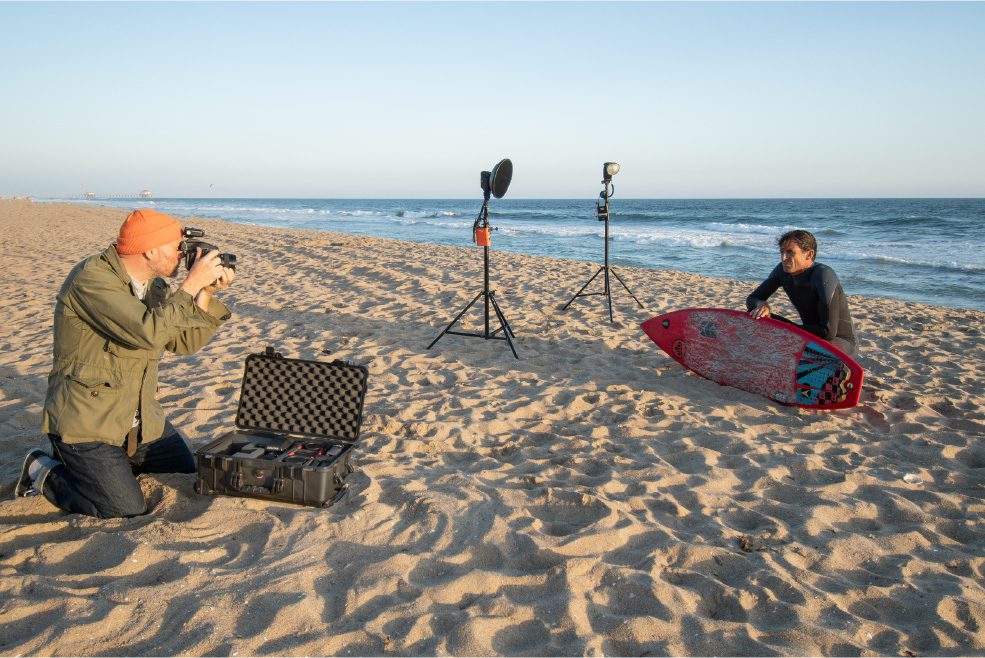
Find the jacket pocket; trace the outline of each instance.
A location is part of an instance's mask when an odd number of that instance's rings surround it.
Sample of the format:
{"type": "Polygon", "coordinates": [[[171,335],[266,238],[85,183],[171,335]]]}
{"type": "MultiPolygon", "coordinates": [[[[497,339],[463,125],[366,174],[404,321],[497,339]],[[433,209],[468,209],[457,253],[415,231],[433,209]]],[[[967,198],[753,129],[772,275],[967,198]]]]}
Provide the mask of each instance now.
{"type": "Polygon", "coordinates": [[[96,366],[84,365],[78,365],[64,375],[68,381],[87,391],[90,397],[108,396],[118,394],[119,390],[119,376],[109,369],[96,366]]]}
{"type": "Polygon", "coordinates": [[[65,373],[65,379],[80,385],[85,388],[97,391],[104,389],[115,390],[119,388],[119,379],[113,371],[108,368],[101,368],[98,366],[78,365],[65,373]]]}
{"type": "Polygon", "coordinates": [[[136,396],[129,395],[120,376],[111,369],[92,365],[74,363],[50,377],[45,409],[48,431],[61,436],[64,441],[71,443],[95,440],[117,444],[132,426],[133,415],[137,408],[136,396]],[[132,396],[133,402],[127,402],[132,396]]]}

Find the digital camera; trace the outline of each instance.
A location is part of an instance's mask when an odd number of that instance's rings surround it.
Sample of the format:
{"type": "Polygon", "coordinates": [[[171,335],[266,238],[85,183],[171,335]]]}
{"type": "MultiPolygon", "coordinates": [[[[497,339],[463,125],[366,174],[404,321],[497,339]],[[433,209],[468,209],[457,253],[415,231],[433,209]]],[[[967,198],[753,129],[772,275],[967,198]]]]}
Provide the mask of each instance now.
{"type": "MultiPolygon", "coordinates": [[[[198,256],[197,250],[200,249],[202,254],[212,251],[218,251],[218,247],[199,239],[205,236],[204,230],[190,227],[185,227],[182,231],[183,239],[179,247],[179,251],[183,256],[186,269],[190,270],[198,256]]],[[[236,255],[229,253],[225,253],[219,252],[220,265],[235,270],[237,259],[236,255]]]]}

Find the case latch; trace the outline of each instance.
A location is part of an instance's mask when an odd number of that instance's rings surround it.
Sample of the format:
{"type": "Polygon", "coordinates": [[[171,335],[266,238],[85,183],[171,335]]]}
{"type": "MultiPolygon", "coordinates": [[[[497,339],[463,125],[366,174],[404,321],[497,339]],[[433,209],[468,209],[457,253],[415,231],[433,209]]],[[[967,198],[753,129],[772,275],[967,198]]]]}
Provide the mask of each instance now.
{"type": "Polygon", "coordinates": [[[271,357],[282,358],[282,354],[275,351],[273,347],[267,346],[264,351],[264,356],[271,357]]]}

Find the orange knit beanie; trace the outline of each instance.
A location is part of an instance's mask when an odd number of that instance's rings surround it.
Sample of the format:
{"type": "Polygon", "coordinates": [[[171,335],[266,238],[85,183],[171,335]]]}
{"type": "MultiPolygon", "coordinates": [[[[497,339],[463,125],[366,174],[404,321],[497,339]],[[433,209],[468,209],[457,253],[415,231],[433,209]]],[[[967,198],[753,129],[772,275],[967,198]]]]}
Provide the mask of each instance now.
{"type": "Polygon", "coordinates": [[[182,229],[181,224],[168,215],[149,209],[140,209],[132,212],[126,219],[120,229],[116,247],[117,252],[124,255],[144,253],[162,245],[182,239],[182,229]]]}

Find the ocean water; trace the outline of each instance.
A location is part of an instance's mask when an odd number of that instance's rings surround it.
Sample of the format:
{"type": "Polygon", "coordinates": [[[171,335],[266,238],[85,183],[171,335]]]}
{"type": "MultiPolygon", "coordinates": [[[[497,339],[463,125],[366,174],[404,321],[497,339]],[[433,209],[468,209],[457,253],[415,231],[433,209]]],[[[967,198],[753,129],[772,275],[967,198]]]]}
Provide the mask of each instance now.
{"type": "MultiPolygon", "coordinates": [[[[818,261],[834,267],[848,293],[985,311],[985,253],[981,238],[985,221],[985,199],[778,199],[756,200],[641,200],[613,197],[610,201],[610,265],[675,270],[750,281],[751,289],[779,262],[776,237],[794,227],[814,232],[819,244],[818,261]]],[[[482,205],[481,194],[475,200],[209,199],[156,198],[149,200],[93,199],[51,199],[47,200],[125,208],[152,207],[180,218],[199,216],[249,224],[342,232],[456,246],[471,246],[471,226],[482,205]]],[[[493,250],[602,262],[605,224],[594,218],[595,198],[558,200],[490,199],[493,250]]]]}

